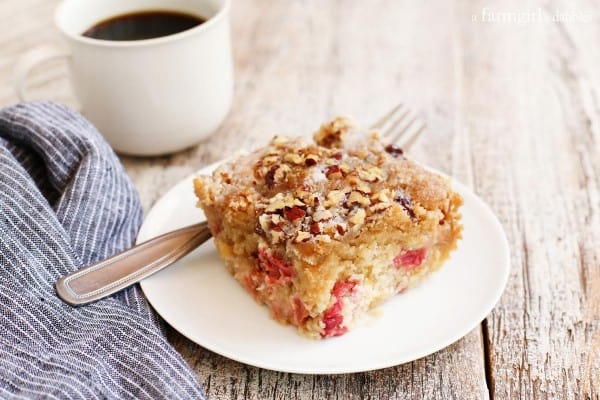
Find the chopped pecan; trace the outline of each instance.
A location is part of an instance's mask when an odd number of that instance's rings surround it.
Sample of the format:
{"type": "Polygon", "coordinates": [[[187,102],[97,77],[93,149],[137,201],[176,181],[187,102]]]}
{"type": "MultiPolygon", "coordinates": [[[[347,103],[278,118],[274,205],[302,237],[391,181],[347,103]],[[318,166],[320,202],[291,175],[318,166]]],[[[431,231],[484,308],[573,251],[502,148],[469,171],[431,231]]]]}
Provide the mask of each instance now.
{"type": "Polygon", "coordinates": [[[298,232],[294,240],[294,242],[298,243],[300,242],[304,242],[308,241],[311,237],[310,233],[303,231],[298,231],[298,232]]]}
{"type": "Polygon", "coordinates": [[[284,164],[280,165],[279,165],[274,174],[274,181],[275,183],[279,183],[283,181],[285,177],[291,170],[291,169],[288,165],[284,164]]]}
{"type": "Polygon", "coordinates": [[[358,177],[354,175],[350,175],[349,177],[348,175],[347,182],[352,186],[356,186],[361,182],[358,177]]]}
{"type": "Polygon", "coordinates": [[[319,160],[319,157],[316,155],[310,154],[306,156],[305,163],[306,166],[313,166],[317,164],[319,160]]]}
{"type": "Polygon", "coordinates": [[[313,219],[318,222],[328,220],[333,218],[333,214],[328,210],[317,210],[313,215],[313,219]]]}
{"type": "Polygon", "coordinates": [[[291,222],[293,222],[299,219],[303,219],[306,214],[306,211],[301,208],[297,206],[295,206],[291,208],[286,207],[284,210],[284,214],[285,218],[291,222]]]}
{"type": "Polygon", "coordinates": [[[271,242],[275,244],[279,243],[284,241],[285,237],[285,234],[281,230],[277,231],[276,230],[272,230],[270,233],[271,233],[271,242]]]}
{"type": "Polygon", "coordinates": [[[314,235],[321,233],[321,227],[319,223],[317,222],[316,222],[312,224],[310,228],[310,233],[314,235]]]}
{"type": "Polygon", "coordinates": [[[270,199],[268,204],[265,210],[268,213],[272,213],[278,211],[283,210],[286,205],[286,200],[288,199],[285,199],[283,193],[279,193],[270,199]]]}
{"type": "Polygon", "coordinates": [[[344,200],[345,199],[345,195],[344,191],[340,190],[332,190],[328,193],[326,201],[324,203],[325,207],[336,207],[340,205],[344,200]]]}
{"type": "Polygon", "coordinates": [[[279,157],[276,155],[271,155],[263,157],[262,162],[265,165],[270,165],[278,162],[279,161],[279,157]]]}
{"type": "Polygon", "coordinates": [[[313,207],[318,207],[320,203],[319,197],[318,196],[314,196],[313,199],[313,207]]]}
{"type": "Polygon", "coordinates": [[[360,192],[358,191],[352,191],[349,196],[347,202],[350,204],[358,204],[363,207],[369,206],[371,202],[370,199],[360,192]]]}
{"type": "Polygon", "coordinates": [[[328,235],[324,234],[320,234],[316,236],[315,235],[315,240],[319,242],[326,243],[330,243],[331,241],[331,237],[328,235]]]}
{"type": "Polygon", "coordinates": [[[306,208],[306,204],[301,200],[298,198],[294,198],[291,205],[298,206],[304,209],[306,208]]]}
{"type": "Polygon", "coordinates": [[[381,212],[391,207],[392,203],[388,202],[379,202],[369,207],[369,210],[374,214],[381,212]]]}
{"type": "Polygon", "coordinates": [[[339,165],[332,165],[327,167],[326,166],[325,172],[326,178],[331,179],[342,178],[343,176],[341,169],[339,165]]]}
{"type": "Polygon", "coordinates": [[[284,157],[284,161],[299,165],[299,164],[303,164],[305,161],[304,157],[296,153],[286,153],[284,157]]]}
{"type": "Polygon", "coordinates": [[[364,194],[369,194],[371,193],[371,189],[369,185],[363,182],[359,182],[354,189],[364,194]]]}
{"type": "Polygon", "coordinates": [[[361,179],[368,182],[376,182],[382,179],[382,176],[381,171],[378,167],[372,166],[365,170],[363,169],[358,169],[358,174],[360,178],[361,179]]]}
{"type": "Polygon", "coordinates": [[[290,141],[290,138],[285,136],[278,135],[276,136],[275,136],[271,142],[271,144],[277,146],[282,145],[290,141]]]}
{"type": "Polygon", "coordinates": [[[323,124],[318,132],[314,136],[315,141],[318,145],[329,148],[342,148],[343,137],[347,131],[351,130],[352,124],[348,119],[341,117],[337,117],[336,119],[327,124],[323,124]]]}
{"type": "Polygon", "coordinates": [[[361,208],[360,208],[356,210],[356,211],[348,220],[351,224],[355,226],[359,226],[363,224],[365,220],[366,214],[365,210],[361,208]]]}
{"type": "Polygon", "coordinates": [[[384,189],[372,195],[372,200],[386,203],[391,201],[392,200],[388,197],[389,191],[388,189],[384,189]]]}
{"type": "Polygon", "coordinates": [[[345,224],[337,224],[336,227],[336,229],[339,235],[344,235],[346,231],[346,227],[345,224]]]}

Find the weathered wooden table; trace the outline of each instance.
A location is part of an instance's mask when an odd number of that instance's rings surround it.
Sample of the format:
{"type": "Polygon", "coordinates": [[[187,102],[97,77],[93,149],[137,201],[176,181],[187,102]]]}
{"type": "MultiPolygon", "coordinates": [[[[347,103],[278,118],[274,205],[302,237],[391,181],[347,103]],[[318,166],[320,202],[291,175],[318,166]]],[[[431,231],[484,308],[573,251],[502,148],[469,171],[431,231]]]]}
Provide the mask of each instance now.
{"type": "MultiPolygon", "coordinates": [[[[566,399],[598,399],[600,395],[600,5],[590,1],[481,1],[475,0],[424,2],[393,0],[364,1],[338,0],[239,0],[234,3],[232,27],[236,70],[235,100],[229,117],[209,141],[177,155],[152,159],[122,157],[123,163],[138,188],[146,210],[179,179],[241,147],[263,143],[275,133],[311,133],[324,120],[337,114],[348,114],[366,125],[401,98],[423,111],[429,128],[413,151],[413,156],[470,184],[498,215],[510,240],[512,268],[507,290],[496,308],[478,328],[448,348],[408,364],[373,372],[333,376],[306,376],[272,372],[240,364],[207,351],[171,330],[168,337],[197,373],[210,399],[359,399],[481,398],[566,399]]],[[[18,56],[32,46],[60,40],[51,23],[56,0],[1,0],[0,5],[0,106],[17,102],[11,86],[11,71],[18,56]]],[[[54,99],[72,104],[65,65],[56,62],[39,69],[29,83],[34,97],[54,99]]]]}

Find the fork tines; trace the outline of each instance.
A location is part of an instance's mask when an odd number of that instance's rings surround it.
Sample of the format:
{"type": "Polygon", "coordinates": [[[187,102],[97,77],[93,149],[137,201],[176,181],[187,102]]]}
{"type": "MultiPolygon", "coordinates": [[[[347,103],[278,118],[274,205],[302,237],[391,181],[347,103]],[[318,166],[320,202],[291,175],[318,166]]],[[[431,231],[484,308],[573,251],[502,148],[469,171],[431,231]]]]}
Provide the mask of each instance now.
{"type": "Polygon", "coordinates": [[[406,150],[411,146],[425,128],[425,122],[414,112],[407,107],[402,102],[391,110],[372,125],[372,129],[379,129],[382,139],[390,143],[394,143],[406,150]]]}

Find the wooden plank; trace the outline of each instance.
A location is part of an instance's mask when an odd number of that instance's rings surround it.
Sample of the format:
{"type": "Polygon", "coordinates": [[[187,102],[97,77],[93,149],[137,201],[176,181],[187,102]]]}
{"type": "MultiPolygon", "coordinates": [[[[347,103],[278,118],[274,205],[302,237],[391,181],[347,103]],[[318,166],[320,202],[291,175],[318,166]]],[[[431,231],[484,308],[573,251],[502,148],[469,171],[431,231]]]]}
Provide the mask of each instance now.
{"type": "Polygon", "coordinates": [[[487,391],[482,385],[483,373],[481,352],[472,350],[480,347],[479,332],[475,331],[446,349],[417,361],[396,367],[363,373],[336,375],[304,375],[279,373],[244,365],[212,353],[191,342],[175,332],[170,331],[169,338],[186,360],[196,371],[209,399],[299,399],[373,399],[482,399],[487,398],[487,391]]]}
{"type": "MultiPolygon", "coordinates": [[[[464,72],[471,78],[464,85],[476,189],[498,214],[508,234],[512,250],[512,270],[507,292],[488,320],[489,336],[485,339],[489,352],[492,398],[551,399],[598,399],[600,391],[600,139],[598,123],[599,53],[596,45],[600,39],[600,27],[596,16],[592,22],[574,18],[570,22],[536,21],[474,22],[461,24],[465,50],[464,72]]],[[[526,2],[516,1],[505,2],[465,1],[461,4],[462,21],[469,21],[473,13],[480,16],[485,6],[490,13],[511,12],[537,12],[538,8],[549,14],[575,12],[598,16],[598,6],[581,1],[526,2]]]]}
{"type": "MultiPolygon", "coordinates": [[[[5,105],[17,102],[17,98],[13,89],[12,75],[14,67],[19,57],[28,50],[38,45],[51,42],[58,42],[58,34],[53,27],[52,14],[54,8],[58,1],[54,0],[45,1],[33,0],[15,1],[11,0],[2,2],[0,9],[0,63],[0,104],[5,105]]],[[[66,69],[64,64],[53,63],[36,70],[36,74],[30,83],[33,89],[32,93],[35,98],[50,98],[62,101],[68,101],[62,91],[69,88],[53,86],[48,77],[54,80],[64,78],[66,69]]]]}

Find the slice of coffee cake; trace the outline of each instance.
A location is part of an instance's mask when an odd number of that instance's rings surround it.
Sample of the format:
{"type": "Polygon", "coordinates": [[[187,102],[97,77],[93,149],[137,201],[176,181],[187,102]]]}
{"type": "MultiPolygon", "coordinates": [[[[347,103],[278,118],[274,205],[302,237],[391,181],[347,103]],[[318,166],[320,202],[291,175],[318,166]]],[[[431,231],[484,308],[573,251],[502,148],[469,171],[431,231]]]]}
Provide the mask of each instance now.
{"type": "Polygon", "coordinates": [[[274,319],[297,326],[302,333],[314,339],[342,335],[372,307],[414,285],[441,266],[455,247],[461,234],[459,207],[462,203],[461,197],[451,189],[448,180],[405,158],[401,150],[393,146],[383,146],[373,132],[362,135],[363,140],[345,140],[356,133],[346,119],[338,118],[322,127],[315,135],[315,143],[307,143],[300,139],[277,137],[265,148],[222,165],[210,176],[200,176],[195,181],[195,190],[213,233],[216,245],[229,271],[256,300],[269,308],[274,319]]]}

